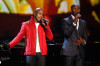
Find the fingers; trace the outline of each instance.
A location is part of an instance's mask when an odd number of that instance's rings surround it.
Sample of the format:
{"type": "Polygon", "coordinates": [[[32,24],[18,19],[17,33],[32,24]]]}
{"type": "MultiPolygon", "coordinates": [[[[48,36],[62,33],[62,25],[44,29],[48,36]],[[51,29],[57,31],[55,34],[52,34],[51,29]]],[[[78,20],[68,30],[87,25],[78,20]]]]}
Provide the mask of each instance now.
{"type": "Polygon", "coordinates": [[[41,20],[42,25],[46,25],[46,22],[43,20],[41,20]]]}
{"type": "Polygon", "coordinates": [[[81,44],[80,40],[76,40],[74,44],[76,45],[80,45],[81,44]]]}
{"type": "Polygon", "coordinates": [[[81,44],[85,43],[84,42],[84,39],[80,37],[81,44]]]}
{"type": "Polygon", "coordinates": [[[78,18],[82,16],[79,14],[76,15],[77,19],[78,18]]]}
{"type": "Polygon", "coordinates": [[[75,45],[79,45],[84,43],[84,39],[82,37],[78,36],[79,40],[75,40],[75,44],[74,42],[75,45]]]}
{"type": "Polygon", "coordinates": [[[83,40],[83,38],[79,36],[78,35],[79,40],[83,40]]]}
{"type": "Polygon", "coordinates": [[[80,16],[82,15],[78,14],[77,13],[78,17],[82,17],[80,16]]]}
{"type": "Polygon", "coordinates": [[[45,24],[43,20],[41,20],[42,25],[44,26],[45,24]]]}
{"type": "Polygon", "coordinates": [[[46,28],[48,28],[47,23],[45,21],[41,20],[42,25],[46,28]]]}

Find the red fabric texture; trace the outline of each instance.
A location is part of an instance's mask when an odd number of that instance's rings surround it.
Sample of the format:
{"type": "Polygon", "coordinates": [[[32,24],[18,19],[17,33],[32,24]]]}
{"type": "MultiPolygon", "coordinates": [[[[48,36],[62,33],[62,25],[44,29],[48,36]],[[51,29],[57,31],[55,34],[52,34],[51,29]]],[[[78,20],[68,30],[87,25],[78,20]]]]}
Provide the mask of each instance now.
{"type": "MultiPolygon", "coordinates": [[[[26,36],[25,39],[25,51],[24,55],[35,55],[36,45],[36,29],[35,22],[33,18],[33,15],[30,20],[26,22],[23,22],[19,33],[17,35],[9,44],[10,44],[10,48],[11,48],[16,45],[21,41],[24,36],[26,36]]],[[[39,24],[38,28],[39,40],[41,52],[42,55],[47,55],[47,48],[46,37],[50,40],[54,39],[53,38],[53,35],[51,31],[49,25],[48,28],[44,28],[39,24]]]]}

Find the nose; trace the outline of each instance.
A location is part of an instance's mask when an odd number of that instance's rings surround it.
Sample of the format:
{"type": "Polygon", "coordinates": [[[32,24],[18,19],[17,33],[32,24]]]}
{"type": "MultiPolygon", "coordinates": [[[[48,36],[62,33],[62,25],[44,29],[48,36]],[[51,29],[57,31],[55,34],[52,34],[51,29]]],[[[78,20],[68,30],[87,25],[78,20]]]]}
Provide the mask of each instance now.
{"type": "Polygon", "coordinates": [[[43,15],[41,15],[41,18],[43,18],[43,15]]]}
{"type": "Polygon", "coordinates": [[[78,14],[80,11],[78,8],[77,10],[78,14]]]}

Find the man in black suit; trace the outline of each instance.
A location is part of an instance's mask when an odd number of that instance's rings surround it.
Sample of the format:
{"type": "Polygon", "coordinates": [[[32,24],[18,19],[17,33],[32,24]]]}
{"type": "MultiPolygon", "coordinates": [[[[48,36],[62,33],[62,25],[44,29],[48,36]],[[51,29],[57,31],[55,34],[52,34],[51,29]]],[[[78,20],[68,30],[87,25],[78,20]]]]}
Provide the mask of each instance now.
{"type": "Polygon", "coordinates": [[[86,21],[83,20],[79,17],[81,17],[80,12],[80,8],[78,4],[73,4],[71,7],[71,11],[72,11],[71,15],[67,18],[64,18],[62,21],[62,27],[64,34],[64,40],[61,52],[62,55],[64,55],[64,65],[67,66],[83,66],[84,64],[84,60],[85,56],[84,47],[86,43],[88,35],[86,21]]]}

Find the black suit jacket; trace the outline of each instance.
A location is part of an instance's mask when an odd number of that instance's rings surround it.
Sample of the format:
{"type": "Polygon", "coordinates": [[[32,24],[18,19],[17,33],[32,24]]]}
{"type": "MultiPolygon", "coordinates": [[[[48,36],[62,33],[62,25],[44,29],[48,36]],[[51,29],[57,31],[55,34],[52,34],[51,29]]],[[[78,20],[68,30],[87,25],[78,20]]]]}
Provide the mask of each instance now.
{"type": "Polygon", "coordinates": [[[82,37],[86,42],[87,40],[88,34],[87,30],[87,26],[86,21],[85,21],[80,18],[79,21],[79,26],[77,31],[76,26],[73,25],[73,20],[71,16],[67,17],[69,18],[64,18],[62,21],[62,26],[61,24],[64,35],[64,41],[62,47],[61,53],[62,55],[71,56],[75,56],[78,51],[79,51],[80,54],[83,59],[85,56],[84,52],[85,54],[84,49],[84,44],[78,45],[76,45],[74,44],[75,40],[78,40],[78,36],[82,37]]]}

